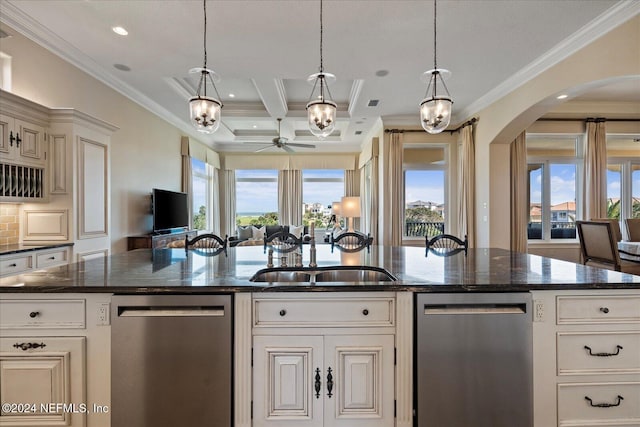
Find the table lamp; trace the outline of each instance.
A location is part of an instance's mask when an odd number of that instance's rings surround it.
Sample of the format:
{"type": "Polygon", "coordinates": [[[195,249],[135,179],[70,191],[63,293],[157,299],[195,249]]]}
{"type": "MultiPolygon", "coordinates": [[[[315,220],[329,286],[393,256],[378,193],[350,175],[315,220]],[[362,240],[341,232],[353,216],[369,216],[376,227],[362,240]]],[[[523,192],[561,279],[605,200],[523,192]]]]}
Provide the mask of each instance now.
{"type": "Polygon", "coordinates": [[[348,218],[348,232],[354,232],[353,221],[353,217],[360,217],[360,196],[352,196],[350,197],[342,197],[340,205],[341,215],[348,218]]]}

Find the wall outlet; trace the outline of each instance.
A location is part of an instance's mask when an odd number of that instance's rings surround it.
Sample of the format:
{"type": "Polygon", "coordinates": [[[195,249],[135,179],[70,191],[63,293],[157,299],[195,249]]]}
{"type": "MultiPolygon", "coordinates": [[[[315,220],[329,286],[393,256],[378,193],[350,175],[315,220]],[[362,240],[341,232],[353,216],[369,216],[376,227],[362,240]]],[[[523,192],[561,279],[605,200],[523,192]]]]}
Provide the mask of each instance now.
{"type": "Polygon", "coordinates": [[[110,303],[102,303],[98,305],[97,316],[97,325],[110,325],[110,303]]]}
{"type": "Polygon", "coordinates": [[[533,303],[534,317],[533,321],[536,322],[543,322],[544,320],[544,305],[543,301],[538,300],[534,300],[533,303]]]}

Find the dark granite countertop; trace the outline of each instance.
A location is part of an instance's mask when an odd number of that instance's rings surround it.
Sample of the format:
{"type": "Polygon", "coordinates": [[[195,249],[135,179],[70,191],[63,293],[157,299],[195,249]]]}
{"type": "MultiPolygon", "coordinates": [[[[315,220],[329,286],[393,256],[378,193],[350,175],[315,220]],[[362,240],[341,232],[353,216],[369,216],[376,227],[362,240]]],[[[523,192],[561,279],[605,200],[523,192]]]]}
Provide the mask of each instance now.
{"type": "MultiPolygon", "coordinates": [[[[261,246],[229,248],[225,254],[209,257],[181,249],[137,250],[92,260],[0,279],[0,292],[99,292],[136,294],[149,293],[212,293],[278,291],[389,291],[401,290],[431,292],[507,292],[537,290],[616,289],[640,289],[640,277],[607,270],[598,269],[549,258],[512,252],[501,249],[469,249],[467,256],[463,252],[445,258],[431,253],[425,257],[425,248],[372,246],[370,252],[364,251],[352,253],[336,251],[332,253],[329,245],[317,245],[317,262],[319,267],[357,265],[380,267],[386,269],[399,280],[394,282],[374,282],[267,283],[249,282],[250,278],[259,270],[266,267],[267,257],[261,246]]],[[[309,245],[304,245],[303,263],[306,267],[309,262],[309,245]]],[[[278,259],[274,256],[274,264],[279,265],[278,259]]]]}
{"type": "Polygon", "coordinates": [[[10,244],[0,245],[0,255],[5,255],[39,250],[44,249],[50,249],[68,246],[73,246],[73,243],[64,243],[42,244],[26,244],[23,243],[19,244],[10,244]]]}

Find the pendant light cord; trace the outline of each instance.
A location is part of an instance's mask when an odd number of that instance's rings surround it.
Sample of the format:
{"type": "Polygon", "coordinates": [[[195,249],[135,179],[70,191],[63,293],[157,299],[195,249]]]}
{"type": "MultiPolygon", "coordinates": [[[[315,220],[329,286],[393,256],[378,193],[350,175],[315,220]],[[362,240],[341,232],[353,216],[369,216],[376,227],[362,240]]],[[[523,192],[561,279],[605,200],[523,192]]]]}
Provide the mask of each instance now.
{"type": "Polygon", "coordinates": [[[434,69],[437,69],[437,56],[436,51],[437,53],[437,19],[436,21],[437,13],[437,0],[434,0],[434,69]]]}
{"type": "Polygon", "coordinates": [[[207,48],[206,44],[207,40],[207,15],[206,4],[206,0],[203,1],[204,7],[204,40],[203,44],[204,46],[204,64],[203,68],[206,69],[207,67],[207,48]]]}
{"type": "Polygon", "coordinates": [[[324,1],[320,0],[320,73],[323,73],[324,70],[323,65],[323,2],[324,1]]]}

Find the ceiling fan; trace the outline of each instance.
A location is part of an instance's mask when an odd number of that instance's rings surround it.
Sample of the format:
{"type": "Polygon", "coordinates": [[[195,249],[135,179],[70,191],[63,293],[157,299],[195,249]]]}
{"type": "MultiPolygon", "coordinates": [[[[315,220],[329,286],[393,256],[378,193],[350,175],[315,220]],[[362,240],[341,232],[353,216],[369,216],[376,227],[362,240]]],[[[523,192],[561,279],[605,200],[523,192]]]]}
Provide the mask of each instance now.
{"type": "Polygon", "coordinates": [[[288,138],[282,137],[280,129],[282,119],[278,117],[278,136],[273,139],[271,143],[267,143],[268,146],[259,149],[254,152],[259,152],[264,151],[273,147],[280,148],[290,153],[296,152],[290,147],[311,148],[315,148],[315,145],[311,144],[288,143],[288,138]]]}

